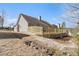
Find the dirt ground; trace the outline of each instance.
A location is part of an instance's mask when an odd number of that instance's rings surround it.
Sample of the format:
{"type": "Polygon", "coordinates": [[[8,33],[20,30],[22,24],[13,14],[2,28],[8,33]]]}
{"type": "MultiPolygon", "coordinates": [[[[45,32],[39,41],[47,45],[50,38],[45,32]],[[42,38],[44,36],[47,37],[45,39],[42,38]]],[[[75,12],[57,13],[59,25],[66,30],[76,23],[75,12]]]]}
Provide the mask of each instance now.
{"type": "Polygon", "coordinates": [[[71,55],[69,56],[73,55],[73,56],[77,55],[76,50],[77,52],[77,47],[76,43],[72,41],[72,39],[68,41],[64,42],[65,41],[59,41],[54,39],[50,39],[37,36],[31,36],[19,33],[9,32],[0,32],[0,56],[53,56],[54,55],[58,56],[67,55],[67,56],[71,55]]]}

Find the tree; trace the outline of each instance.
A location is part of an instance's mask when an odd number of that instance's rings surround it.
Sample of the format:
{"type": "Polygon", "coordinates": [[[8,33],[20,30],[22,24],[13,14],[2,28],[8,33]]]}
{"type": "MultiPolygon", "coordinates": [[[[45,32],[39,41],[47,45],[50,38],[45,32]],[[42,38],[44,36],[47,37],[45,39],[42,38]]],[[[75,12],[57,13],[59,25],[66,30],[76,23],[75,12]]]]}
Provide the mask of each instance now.
{"type": "Polygon", "coordinates": [[[8,25],[10,26],[8,27],[13,28],[15,24],[13,23],[12,23],[8,25]]]}
{"type": "Polygon", "coordinates": [[[62,24],[62,28],[65,28],[66,27],[66,23],[64,21],[62,24]]]}
{"type": "Polygon", "coordinates": [[[66,4],[67,6],[66,10],[65,8],[65,13],[61,16],[61,20],[62,19],[70,23],[72,23],[76,25],[78,25],[79,23],[79,4],[75,3],[77,4],[66,4]]]}
{"type": "Polygon", "coordinates": [[[73,17],[77,25],[76,28],[79,28],[79,4],[75,3],[77,4],[73,4],[69,5],[73,11],[72,13],[74,14],[72,17],[72,19],[73,17]]]}

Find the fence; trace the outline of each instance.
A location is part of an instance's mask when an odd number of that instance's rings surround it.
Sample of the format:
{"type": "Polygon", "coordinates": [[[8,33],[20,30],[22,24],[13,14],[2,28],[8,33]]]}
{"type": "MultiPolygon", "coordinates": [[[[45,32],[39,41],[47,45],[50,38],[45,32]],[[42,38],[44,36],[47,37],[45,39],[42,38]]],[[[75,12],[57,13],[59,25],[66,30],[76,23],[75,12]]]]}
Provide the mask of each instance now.
{"type": "Polygon", "coordinates": [[[28,30],[33,33],[38,34],[36,35],[41,35],[42,37],[43,33],[43,27],[39,26],[29,26],[28,30]]]}
{"type": "Polygon", "coordinates": [[[51,37],[55,36],[55,35],[60,33],[64,33],[68,31],[68,29],[63,29],[55,28],[51,28],[47,27],[49,28],[44,29],[46,28],[43,28],[43,37],[51,38],[51,37]]]}
{"type": "Polygon", "coordinates": [[[79,29],[66,28],[62,29],[64,28],[55,28],[47,27],[35,26],[30,26],[29,29],[29,31],[38,35],[49,38],[54,36],[55,34],[64,33],[68,31],[69,31],[73,34],[76,35],[73,33],[77,33],[79,30],[79,29]]]}

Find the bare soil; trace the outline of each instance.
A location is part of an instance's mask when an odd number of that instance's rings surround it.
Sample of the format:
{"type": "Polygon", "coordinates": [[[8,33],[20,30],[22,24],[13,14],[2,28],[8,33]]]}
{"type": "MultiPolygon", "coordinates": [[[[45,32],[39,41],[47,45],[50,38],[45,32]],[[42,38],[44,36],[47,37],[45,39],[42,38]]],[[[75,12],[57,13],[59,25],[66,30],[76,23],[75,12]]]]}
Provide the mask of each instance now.
{"type": "Polygon", "coordinates": [[[37,36],[32,36],[34,35],[30,36],[32,35],[27,35],[19,33],[9,32],[0,32],[0,55],[3,56],[50,56],[57,55],[55,56],[62,55],[60,56],[65,55],[77,55],[76,50],[77,50],[77,46],[75,42],[72,41],[72,39],[68,41],[64,41],[60,40],[59,41],[54,39],[50,39],[37,36]]]}

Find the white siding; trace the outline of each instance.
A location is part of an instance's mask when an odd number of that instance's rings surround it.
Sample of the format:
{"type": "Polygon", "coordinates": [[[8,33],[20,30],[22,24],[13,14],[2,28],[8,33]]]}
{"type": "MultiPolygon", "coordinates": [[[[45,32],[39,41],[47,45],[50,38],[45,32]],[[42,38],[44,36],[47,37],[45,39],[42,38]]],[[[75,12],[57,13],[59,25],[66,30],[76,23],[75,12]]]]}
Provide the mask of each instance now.
{"type": "Polygon", "coordinates": [[[17,25],[14,29],[15,32],[17,32],[17,25]]]}
{"type": "Polygon", "coordinates": [[[28,24],[26,20],[25,20],[23,16],[22,15],[19,21],[19,31],[22,32],[27,32],[28,30],[28,24]]]}
{"type": "MultiPolygon", "coordinates": [[[[25,20],[23,16],[21,16],[18,24],[19,24],[19,32],[26,33],[28,32],[28,24],[26,20],[25,20]]],[[[17,31],[17,25],[14,29],[14,31],[17,31]]]]}

